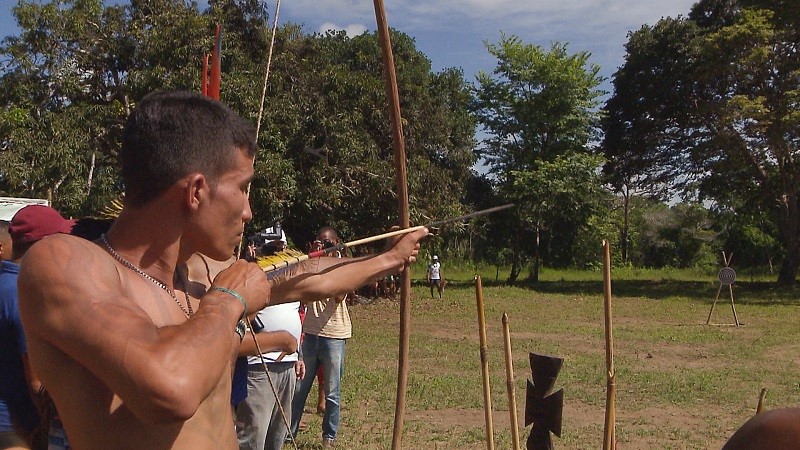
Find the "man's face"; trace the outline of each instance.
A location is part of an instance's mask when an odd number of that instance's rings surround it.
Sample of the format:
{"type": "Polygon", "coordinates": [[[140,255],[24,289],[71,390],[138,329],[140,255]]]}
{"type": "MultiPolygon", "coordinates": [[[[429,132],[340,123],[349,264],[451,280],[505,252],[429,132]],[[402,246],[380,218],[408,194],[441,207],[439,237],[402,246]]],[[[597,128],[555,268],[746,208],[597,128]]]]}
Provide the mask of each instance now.
{"type": "Polygon", "coordinates": [[[334,244],[338,244],[339,240],[335,233],[329,230],[326,230],[318,234],[317,239],[319,241],[323,244],[323,249],[326,241],[331,242],[334,244]]]}
{"type": "Polygon", "coordinates": [[[241,241],[245,223],[252,219],[252,213],[247,195],[247,188],[254,175],[253,165],[254,159],[246,156],[244,152],[238,150],[234,167],[221,175],[217,181],[216,186],[212,186],[210,190],[210,203],[201,220],[205,222],[199,225],[206,230],[204,234],[207,241],[203,253],[215,259],[224,260],[230,258],[235,248],[241,241]]]}
{"type": "Polygon", "coordinates": [[[13,250],[13,241],[8,233],[0,233],[0,261],[5,260],[9,260],[12,258],[13,250]]]}

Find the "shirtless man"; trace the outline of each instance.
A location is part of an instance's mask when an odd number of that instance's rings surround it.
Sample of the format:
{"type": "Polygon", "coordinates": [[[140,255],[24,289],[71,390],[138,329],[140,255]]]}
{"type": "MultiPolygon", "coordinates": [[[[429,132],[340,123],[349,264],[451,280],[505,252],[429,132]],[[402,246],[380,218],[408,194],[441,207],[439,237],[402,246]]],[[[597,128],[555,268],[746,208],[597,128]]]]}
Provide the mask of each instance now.
{"type": "MultiPolygon", "coordinates": [[[[218,274],[202,300],[186,292],[186,274],[176,268],[196,252],[217,260],[227,260],[240,240],[244,225],[252,216],[245,189],[253,176],[254,132],[251,126],[222,104],[191,92],[153,93],[141,101],[126,123],[120,156],[126,192],[123,210],[107,235],[95,243],[68,235],[48,237],[32,247],[25,258],[19,278],[21,316],[27,335],[31,362],[54,400],[74,449],[237,449],[230,402],[231,364],[241,342],[237,327],[242,317],[266,306],[270,296],[270,285],[259,266],[240,260],[218,274]]],[[[397,242],[380,260],[388,271],[415,259],[419,239],[427,233],[415,233],[397,242]]]]}
{"type": "Polygon", "coordinates": [[[800,408],[786,408],[766,411],[756,414],[738,429],[724,445],[722,450],[752,450],[775,449],[795,449],[800,448],[800,408]]]}

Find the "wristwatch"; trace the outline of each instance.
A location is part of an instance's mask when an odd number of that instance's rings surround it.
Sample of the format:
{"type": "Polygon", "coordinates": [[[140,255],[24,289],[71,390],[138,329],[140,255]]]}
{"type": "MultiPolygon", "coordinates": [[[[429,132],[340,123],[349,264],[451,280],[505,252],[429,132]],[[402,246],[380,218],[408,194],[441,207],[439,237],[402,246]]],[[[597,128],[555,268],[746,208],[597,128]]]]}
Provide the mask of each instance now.
{"type": "Polygon", "coordinates": [[[234,331],[239,335],[241,341],[243,340],[245,335],[247,326],[245,321],[246,320],[242,319],[237,324],[234,331]]]}

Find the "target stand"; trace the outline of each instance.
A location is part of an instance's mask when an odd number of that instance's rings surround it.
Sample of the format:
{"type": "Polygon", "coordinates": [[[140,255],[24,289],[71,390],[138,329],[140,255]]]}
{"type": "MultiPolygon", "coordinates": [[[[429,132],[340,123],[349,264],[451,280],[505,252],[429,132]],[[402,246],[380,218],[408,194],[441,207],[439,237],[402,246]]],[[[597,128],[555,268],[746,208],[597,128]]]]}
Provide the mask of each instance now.
{"type": "Polygon", "coordinates": [[[726,265],[718,272],[718,279],[720,283],[714,302],[713,302],[707,318],[706,325],[709,325],[715,305],[719,299],[723,286],[727,286],[730,294],[730,300],[734,321],[733,325],[737,327],[742,325],[738,320],[735,308],[733,291],[732,286],[735,281],[736,275],[734,270],[729,266],[732,259],[732,254],[726,258],[725,252],[722,252],[723,261],[726,265]]]}

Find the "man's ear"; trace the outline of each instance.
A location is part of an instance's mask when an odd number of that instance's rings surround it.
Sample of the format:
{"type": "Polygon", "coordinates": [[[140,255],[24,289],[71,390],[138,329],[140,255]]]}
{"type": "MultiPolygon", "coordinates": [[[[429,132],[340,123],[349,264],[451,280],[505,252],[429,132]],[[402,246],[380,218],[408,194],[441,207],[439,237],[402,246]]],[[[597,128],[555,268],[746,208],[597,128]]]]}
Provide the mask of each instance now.
{"type": "Polygon", "coordinates": [[[200,173],[194,173],[187,176],[184,180],[184,194],[186,205],[192,210],[197,210],[202,202],[208,199],[210,192],[210,186],[204,175],[200,173]]]}

